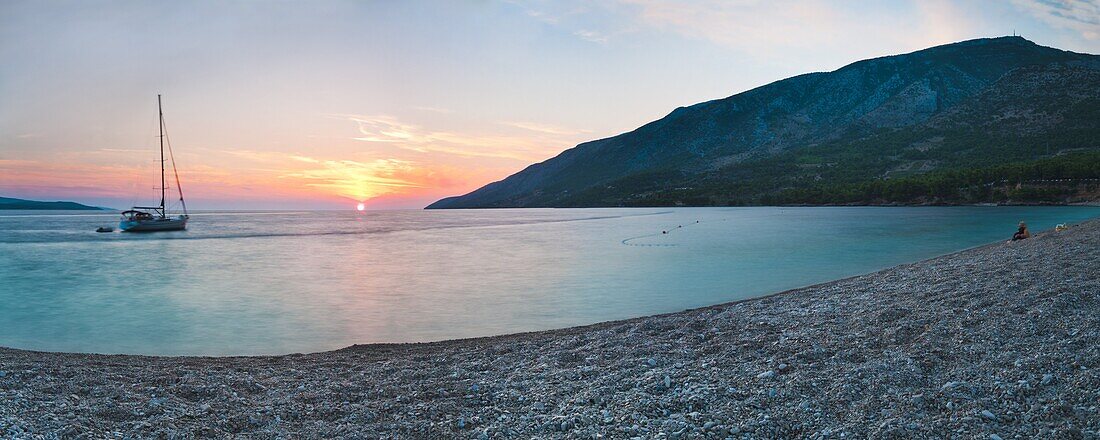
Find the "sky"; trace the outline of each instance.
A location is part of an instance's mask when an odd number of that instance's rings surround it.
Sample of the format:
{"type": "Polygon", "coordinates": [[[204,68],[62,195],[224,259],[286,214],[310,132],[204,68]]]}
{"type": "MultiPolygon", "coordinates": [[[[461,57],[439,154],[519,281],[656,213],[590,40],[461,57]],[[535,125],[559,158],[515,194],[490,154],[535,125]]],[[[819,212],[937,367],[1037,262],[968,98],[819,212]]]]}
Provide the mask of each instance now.
{"type": "Polygon", "coordinates": [[[0,2],[0,196],[77,202],[120,208],[158,201],[156,94],[163,94],[166,125],[189,208],[196,209],[352,209],[361,202],[371,209],[420,208],[441,197],[463,194],[581,143],[630,131],[679,107],[731,95],[800,73],[833,70],[860,59],[896,54],[967,39],[1018,34],[1037,43],[1079,52],[1100,53],[1100,0],[920,1],[611,0],[605,1],[179,1],[4,1],[0,2]]]}

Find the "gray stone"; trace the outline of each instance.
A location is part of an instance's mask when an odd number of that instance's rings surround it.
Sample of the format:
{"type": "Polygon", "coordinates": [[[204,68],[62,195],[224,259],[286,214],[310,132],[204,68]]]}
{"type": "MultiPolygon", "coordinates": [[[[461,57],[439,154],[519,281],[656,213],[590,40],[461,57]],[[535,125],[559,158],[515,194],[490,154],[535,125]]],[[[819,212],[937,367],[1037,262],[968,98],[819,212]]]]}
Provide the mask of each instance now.
{"type": "Polygon", "coordinates": [[[1097,290],[1096,268],[1100,258],[1100,220],[1021,244],[984,246],[960,253],[764,298],[670,314],[578,328],[437,343],[363,346],[303,355],[247,357],[153,357],[44,353],[0,348],[0,438],[129,438],[336,438],[363,435],[407,438],[660,438],[675,433],[684,438],[824,438],[948,438],[1096,438],[1096,406],[1090,374],[1075,370],[1095,363],[1100,327],[1094,325],[1100,304],[1087,294],[1097,290]],[[880,323],[874,318],[889,308],[911,311],[901,318],[880,323]],[[1081,328],[1074,340],[1061,340],[1063,329],[1081,328]],[[918,339],[897,335],[920,330],[918,339]],[[1011,365],[1017,358],[1026,361],[1019,370],[1011,365]]]}

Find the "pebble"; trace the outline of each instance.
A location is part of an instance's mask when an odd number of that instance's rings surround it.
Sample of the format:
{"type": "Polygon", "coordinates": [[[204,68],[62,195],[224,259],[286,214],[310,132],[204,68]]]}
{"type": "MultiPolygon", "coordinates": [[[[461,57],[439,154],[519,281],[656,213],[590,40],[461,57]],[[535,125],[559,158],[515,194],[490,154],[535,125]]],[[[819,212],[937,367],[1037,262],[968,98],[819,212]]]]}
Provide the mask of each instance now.
{"type": "Polygon", "coordinates": [[[1100,339],[1100,302],[1087,294],[1100,290],[1100,220],[1053,237],[1040,236],[1023,246],[994,245],[761,299],[580,328],[439,343],[370,345],[303,355],[251,357],[141,357],[41,353],[0,348],[0,438],[176,438],[341,438],[363,433],[382,438],[713,438],[1089,438],[1096,437],[1096,405],[1087,368],[1100,358],[1100,344],[1082,343],[1100,339]],[[1079,330],[1073,341],[1058,340],[1069,329],[1079,330]]]}

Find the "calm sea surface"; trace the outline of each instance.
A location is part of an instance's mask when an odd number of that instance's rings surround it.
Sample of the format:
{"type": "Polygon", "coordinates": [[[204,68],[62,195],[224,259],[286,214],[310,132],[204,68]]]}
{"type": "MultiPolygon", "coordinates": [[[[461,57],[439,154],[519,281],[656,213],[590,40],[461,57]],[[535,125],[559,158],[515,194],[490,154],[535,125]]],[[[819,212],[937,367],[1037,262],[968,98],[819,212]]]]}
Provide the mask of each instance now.
{"type": "Polygon", "coordinates": [[[94,233],[96,226],[117,226],[117,213],[0,211],[0,346],[52,351],[158,354],[271,354],[328,350],[356,343],[428,341],[563,327],[672,311],[752,297],[910,262],[1010,237],[1022,219],[1036,231],[1100,216],[1100,207],[931,207],[927,208],[718,208],[664,209],[547,209],[447,211],[199,213],[192,216],[188,231],[151,234],[94,233]]]}

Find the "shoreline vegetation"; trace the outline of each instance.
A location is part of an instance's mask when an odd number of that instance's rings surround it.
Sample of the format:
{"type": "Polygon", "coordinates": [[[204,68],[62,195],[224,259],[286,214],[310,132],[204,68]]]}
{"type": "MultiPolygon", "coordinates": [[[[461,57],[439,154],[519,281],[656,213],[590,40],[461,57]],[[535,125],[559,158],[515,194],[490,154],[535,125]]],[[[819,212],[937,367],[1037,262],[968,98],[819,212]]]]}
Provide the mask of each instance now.
{"type": "MultiPolygon", "coordinates": [[[[800,164],[789,153],[757,165],[758,171],[766,175],[787,177],[811,172],[812,176],[794,182],[778,180],[732,181],[719,179],[703,180],[656,188],[633,184],[615,187],[616,195],[608,199],[604,193],[612,189],[602,189],[599,197],[576,195],[567,203],[552,205],[561,208],[601,207],[708,207],[741,206],[1047,206],[1100,205],[1100,152],[1061,152],[1054,157],[982,167],[935,170],[909,170],[891,175],[863,175],[834,167],[846,160],[839,159],[823,164],[800,164]],[[853,175],[858,177],[846,179],[837,175],[853,175]]],[[[646,175],[656,181],[675,181],[671,176],[646,175]]],[[[487,207],[524,207],[504,205],[487,207]]]]}
{"type": "Polygon", "coordinates": [[[0,210],[82,210],[111,211],[113,209],[84,205],[79,203],[66,201],[38,201],[4,197],[0,197],[0,210]]]}
{"type": "Polygon", "coordinates": [[[668,314],[556,330],[430,343],[358,345],[323,353],[244,357],[168,357],[51,353],[0,348],[0,436],[15,438],[123,437],[200,438],[239,435],[264,438],[928,438],[1098,438],[1100,426],[1100,220],[1091,220],[1059,232],[1046,232],[1016,243],[999,242],[915,263],[753,299],[668,314]]]}

